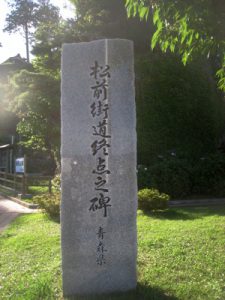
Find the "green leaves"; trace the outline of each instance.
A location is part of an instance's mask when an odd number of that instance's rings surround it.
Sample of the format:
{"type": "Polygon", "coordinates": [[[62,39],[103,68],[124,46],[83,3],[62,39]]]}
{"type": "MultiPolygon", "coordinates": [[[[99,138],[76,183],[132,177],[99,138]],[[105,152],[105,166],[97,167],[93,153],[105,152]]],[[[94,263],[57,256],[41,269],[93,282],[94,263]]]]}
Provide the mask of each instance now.
{"type": "Polygon", "coordinates": [[[145,19],[147,21],[149,14],[149,7],[143,6],[144,7],[139,7],[139,15],[141,20],[145,19]]]}
{"type": "Polygon", "coordinates": [[[128,17],[135,17],[137,14],[137,8],[138,4],[137,1],[133,0],[126,0],[125,6],[127,10],[128,17]]]}
{"type": "Polygon", "coordinates": [[[159,0],[143,1],[145,0],[126,0],[126,5],[128,16],[131,17],[139,16],[141,20],[146,19],[150,17],[149,11],[152,9],[152,21],[155,26],[155,31],[153,34],[151,41],[151,48],[154,49],[158,43],[158,45],[164,53],[169,49],[172,52],[177,51],[181,56],[182,61],[184,65],[193,59],[194,56],[204,57],[207,59],[211,56],[220,58],[221,63],[216,73],[218,80],[218,86],[221,90],[225,91],[225,74],[223,62],[224,48],[225,38],[224,33],[221,29],[221,25],[224,29],[225,23],[225,9],[224,5],[212,5],[211,1],[205,0],[200,1],[196,0],[189,1],[159,0]]]}
{"type": "Polygon", "coordinates": [[[17,130],[23,138],[23,145],[28,148],[43,151],[55,151],[59,146],[59,142],[60,138],[59,134],[60,120],[60,81],[48,74],[30,72],[23,70],[12,78],[10,83],[11,101],[11,110],[16,113],[20,120],[17,130]]]}
{"type": "Polygon", "coordinates": [[[159,14],[160,10],[159,7],[154,10],[153,11],[153,24],[156,25],[157,25],[157,24],[160,20],[159,14]]]}
{"type": "Polygon", "coordinates": [[[185,66],[186,65],[190,55],[190,52],[186,51],[184,51],[182,57],[182,62],[185,66]]]}
{"type": "Polygon", "coordinates": [[[129,17],[134,17],[138,15],[139,15],[140,19],[143,20],[145,19],[147,21],[149,14],[150,7],[145,5],[145,1],[131,0],[126,0],[125,5],[127,9],[128,18],[129,17]]]}
{"type": "Polygon", "coordinates": [[[32,0],[34,1],[20,0],[12,0],[8,2],[11,9],[10,14],[7,14],[6,20],[6,24],[4,30],[10,33],[15,32],[21,30],[25,37],[27,60],[29,63],[29,46],[30,38],[32,37],[31,28],[35,28],[41,23],[49,23],[54,20],[59,19],[59,9],[51,4],[47,1],[38,1],[32,0]]]}
{"type": "Polygon", "coordinates": [[[218,80],[218,85],[220,89],[224,92],[225,92],[225,55],[224,53],[223,59],[222,66],[216,73],[216,75],[219,81],[218,80]]]}
{"type": "Polygon", "coordinates": [[[154,49],[156,45],[160,38],[161,33],[161,29],[157,29],[157,30],[153,35],[151,42],[151,46],[152,50],[154,49]]]}
{"type": "MultiPolygon", "coordinates": [[[[163,23],[160,17],[160,8],[158,7],[154,7],[153,12],[153,22],[155,26],[156,24],[157,29],[153,35],[152,38],[151,42],[151,46],[152,50],[154,49],[157,43],[161,40],[161,36],[163,27],[163,23]]],[[[164,51],[166,50],[164,44],[164,51]]]]}

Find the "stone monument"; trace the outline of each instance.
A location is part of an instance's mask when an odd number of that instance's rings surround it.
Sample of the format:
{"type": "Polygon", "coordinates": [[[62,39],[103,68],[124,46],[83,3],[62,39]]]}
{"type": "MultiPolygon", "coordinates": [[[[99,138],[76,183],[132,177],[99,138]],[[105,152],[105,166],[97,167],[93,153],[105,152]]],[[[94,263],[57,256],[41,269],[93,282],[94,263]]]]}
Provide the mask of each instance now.
{"type": "Polygon", "coordinates": [[[62,129],[62,146],[61,150],[62,160],[62,201],[61,206],[63,291],[65,296],[76,295],[84,296],[126,291],[136,288],[136,257],[137,253],[136,228],[137,194],[136,171],[136,123],[134,81],[133,60],[133,43],[127,40],[115,39],[106,39],[86,43],[68,44],[63,45],[62,62],[62,96],[61,107],[62,129]]]}

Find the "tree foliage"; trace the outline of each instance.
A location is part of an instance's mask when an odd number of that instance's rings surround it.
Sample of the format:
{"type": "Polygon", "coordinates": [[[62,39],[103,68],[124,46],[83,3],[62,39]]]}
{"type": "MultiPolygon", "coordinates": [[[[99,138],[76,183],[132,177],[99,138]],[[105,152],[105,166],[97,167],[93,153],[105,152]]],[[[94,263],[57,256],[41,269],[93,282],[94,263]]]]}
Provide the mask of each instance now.
{"type": "Polygon", "coordinates": [[[39,24],[44,22],[46,23],[50,22],[56,18],[58,18],[59,13],[59,9],[52,5],[49,0],[8,0],[8,4],[11,10],[9,14],[7,14],[6,21],[6,25],[4,30],[10,33],[22,30],[23,33],[26,40],[26,44],[27,60],[29,63],[29,41],[31,37],[31,33],[39,24]]]}
{"type": "MultiPolygon", "coordinates": [[[[136,68],[138,127],[138,134],[139,162],[150,164],[156,155],[175,149],[181,152],[186,150],[199,156],[206,150],[213,151],[223,120],[220,114],[224,112],[222,107],[214,108],[212,99],[218,96],[213,94],[210,81],[207,75],[202,77],[201,73],[206,71],[201,67],[191,68],[184,68],[169,56],[159,55],[157,49],[151,58],[143,56],[148,50],[148,37],[153,35],[152,47],[155,48],[157,43],[166,51],[175,52],[182,43],[185,49],[189,34],[181,41],[182,37],[173,45],[170,40],[163,45],[163,33],[164,29],[161,7],[157,15],[154,6],[160,1],[152,1],[149,9],[144,1],[127,1],[127,5],[130,15],[138,15],[149,22],[140,22],[139,17],[127,19],[127,13],[122,0],[70,0],[76,7],[76,19],[64,20],[59,16],[59,11],[52,6],[48,6],[49,0],[26,1],[40,5],[36,11],[40,13],[33,34],[32,53],[35,57],[32,62],[34,71],[22,71],[11,78],[7,91],[8,102],[12,111],[16,113],[20,120],[18,130],[26,147],[51,154],[59,163],[60,127],[60,66],[61,48],[63,43],[86,41],[98,38],[125,38],[134,40],[136,59],[139,55],[145,58],[136,62],[136,68]],[[154,22],[161,29],[158,35],[154,34],[151,26],[154,22]],[[142,5],[141,9],[136,6],[136,10],[129,5],[136,3],[142,5]],[[48,10],[41,12],[41,8],[48,10]],[[219,120],[217,125],[215,119],[219,120]]],[[[187,61],[195,57],[194,51],[187,57],[187,61]]],[[[216,58],[220,59],[221,55],[218,50],[216,58]]],[[[189,23],[185,20],[188,24],[186,29],[189,33],[189,23]]],[[[201,40],[200,34],[197,40],[201,40]]],[[[194,34],[193,39],[197,39],[194,34]]]]}
{"type": "Polygon", "coordinates": [[[225,106],[219,91],[216,89],[216,85],[212,79],[210,67],[201,61],[190,62],[185,68],[175,55],[158,53],[150,53],[140,58],[136,62],[136,96],[137,110],[138,160],[139,164],[145,164],[149,165],[163,157],[174,155],[184,157],[190,161],[196,161],[201,157],[215,152],[221,137],[224,131],[225,117],[225,106]]]}
{"type": "Polygon", "coordinates": [[[146,24],[140,21],[138,18],[128,19],[127,16],[126,10],[124,6],[124,1],[120,0],[115,0],[111,1],[107,0],[70,0],[71,3],[75,5],[76,16],[76,20],[75,24],[77,33],[76,34],[76,41],[87,41],[95,39],[108,38],[120,38],[129,39],[134,41],[135,51],[140,52],[147,51],[148,47],[148,42],[149,36],[151,29],[148,23],[146,24]]]}
{"type": "Polygon", "coordinates": [[[19,118],[19,122],[17,128],[18,133],[22,136],[23,145],[29,148],[50,153],[55,158],[54,156],[59,156],[60,139],[59,141],[60,129],[59,125],[60,121],[59,96],[60,83],[56,79],[46,75],[38,73],[30,72],[26,70],[23,70],[12,77],[9,84],[10,86],[10,92],[8,96],[11,100],[9,104],[11,111],[15,112],[19,118]]]}
{"type": "Polygon", "coordinates": [[[36,13],[41,15],[37,24],[34,35],[33,50],[36,57],[32,62],[33,66],[33,71],[23,70],[11,76],[6,88],[7,92],[4,94],[8,104],[8,109],[16,114],[19,119],[17,130],[21,137],[23,146],[34,151],[44,152],[51,156],[59,164],[60,134],[60,52],[62,41],[63,33],[62,27],[63,21],[59,15],[59,10],[52,5],[48,6],[48,1],[38,1],[43,5],[38,8],[36,13]],[[60,35],[60,39],[56,38],[60,35]]]}
{"type": "Polygon", "coordinates": [[[69,43],[74,42],[76,34],[75,23],[73,20],[68,20],[66,21],[61,19],[56,21],[56,19],[50,23],[41,23],[36,30],[34,37],[35,41],[33,45],[32,53],[35,57],[33,60],[33,64],[36,71],[41,72],[46,74],[50,74],[59,78],[60,76],[61,47],[63,43],[69,43]]]}
{"type": "MultiPolygon", "coordinates": [[[[126,23],[127,21],[126,11],[122,2],[118,0],[116,8],[106,0],[99,2],[93,1],[78,1],[77,12],[77,18],[74,20],[64,20],[58,15],[53,7],[48,9],[48,15],[53,16],[50,18],[41,18],[35,26],[35,31],[33,35],[33,45],[32,54],[35,56],[32,62],[33,66],[33,72],[23,71],[15,75],[10,81],[7,95],[11,110],[16,113],[20,120],[17,129],[22,137],[23,145],[31,149],[42,151],[46,151],[54,156],[55,160],[59,163],[60,129],[59,105],[60,101],[60,68],[61,48],[63,43],[77,42],[88,40],[94,38],[94,31],[96,38],[107,37],[115,37],[123,23],[124,30],[120,37],[125,37],[128,31],[133,32],[126,23]],[[116,20],[116,14],[118,18],[118,12],[120,17],[116,20]]],[[[40,6],[36,12],[41,11],[40,6]]],[[[135,23],[131,19],[129,23],[135,23]]],[[[43,13],[42,16],[47,15],[43,13]]]]}
{"type": "Polygon", "coordinates": [[[126,6],[129,17],[139,15],[142,21],[150,18],[155,26],[155,30],[151,40],[151,46],[153,50],[158,44],[163,52],[169,51],[173,52],[177,51],[181,55],[183,64],[185,64],[197,56],[203,56],[207,58],[213,57],[216,61],[216,74],[218,78],[218,84],[219,88],[225,91],[225,5],[224,0],[175,0],[126,0],[126,6]]]}

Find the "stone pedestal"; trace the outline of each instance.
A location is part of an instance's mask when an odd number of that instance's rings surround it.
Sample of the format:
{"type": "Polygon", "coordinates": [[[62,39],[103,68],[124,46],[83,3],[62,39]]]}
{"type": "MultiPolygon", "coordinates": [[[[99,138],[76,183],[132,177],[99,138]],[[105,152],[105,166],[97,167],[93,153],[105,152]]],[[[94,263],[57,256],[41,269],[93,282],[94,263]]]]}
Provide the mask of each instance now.
{"type": "Polygon", "coordinates": [[[61,107],[62,129],[62,202],[61,207],[63,287],[64,295],[90,295],[124,291],[135,289],[136,285],[136,258],[137,252],[136,227],[137,194],[136,171],[136,123],[133,60],[133,45],[131,41],[117,39],[113,40],[100,40],[87,43],[67,44],[63,45],[62,64],[62,100],[61,107]]]}

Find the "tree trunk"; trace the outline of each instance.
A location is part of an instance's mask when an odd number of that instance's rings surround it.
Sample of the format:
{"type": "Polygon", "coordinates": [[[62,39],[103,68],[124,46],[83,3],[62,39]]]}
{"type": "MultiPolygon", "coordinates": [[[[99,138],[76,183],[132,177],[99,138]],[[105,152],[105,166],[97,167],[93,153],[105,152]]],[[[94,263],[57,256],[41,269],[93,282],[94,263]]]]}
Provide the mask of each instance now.
{"type": "Polygon", "coordinates": [[[29,37],[28,26],[26,23],[25,28],[25,32],[26,46],[26,52],[27,62],[29,63],[30,62],[29,53],[29,37]]]}

